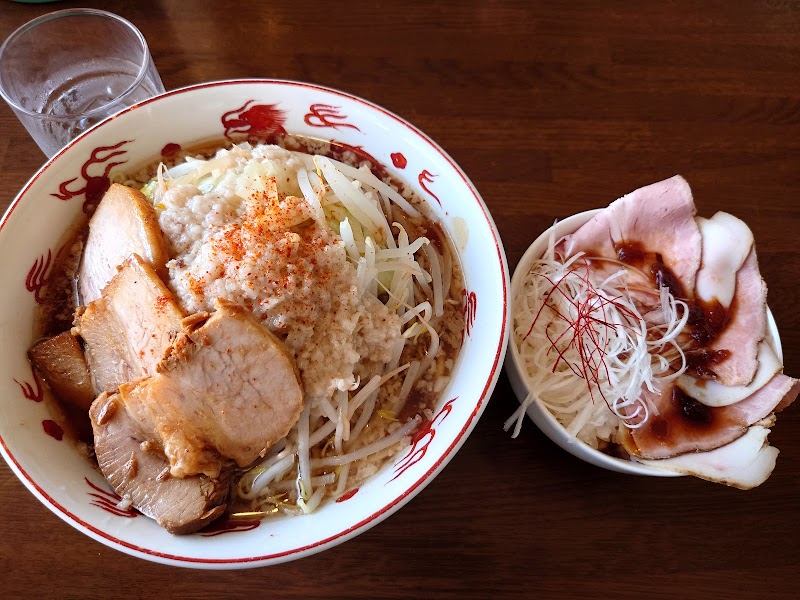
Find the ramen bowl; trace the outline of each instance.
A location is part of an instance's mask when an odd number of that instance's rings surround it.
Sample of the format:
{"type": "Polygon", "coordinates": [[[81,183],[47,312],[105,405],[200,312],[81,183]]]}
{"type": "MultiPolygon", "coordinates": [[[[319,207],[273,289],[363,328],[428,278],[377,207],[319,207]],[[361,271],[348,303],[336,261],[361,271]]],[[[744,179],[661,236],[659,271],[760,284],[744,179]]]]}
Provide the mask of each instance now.
{"type": "MultiPolygon", "coordinates": [[[[595,209],[576,214],[559,221],[536,238],[526,251],[515,268],[511,283],[512,317],[510,328],[509,346],[505,361],[505,366],[512,388],[520,403],[523,403],[531,392],[537,391],[532,388],[514,333],[513,307],[534,262],[545,254],[551,239],[557,242],[562,237],[575,231],[603,209],[595,209]]],[[[653,467],[630,459],[619,458],[605,453],[592,447],[571,435],[546,406],[536,398],[527,407],[526,414],[545,435],[564,450],[578,458],[596,466],[612,471],[628,474],[661,477],[678,477],[684,474],[653,467]]],[[[782,358],[781,343],[772,313],[767,309],[767,337],[778,357],[782,358]]]]}
{"type": "Polygon", "coordinates": [[[295,559],[338,545],[384,520],[421,491],[444,467],[463,444],[480,417],[494,387],[506,352],[508,313],[508,271],[502,245],[488,209],[470,180],[444,151],[414,126],[372,103],[338,91],[302,83],[271,80],[238,80],[207,83],[172,91],[129,108],[86,131],[46,163],[21,190],[0,223],[0,253],[15,260],[5,261],[0,306],[3,343],[0,358],[0,448],[8,464],[29,490],[55,514],[90,537],[116,549],[141,558],[177,566],[220,569],[262,566],[295,559]],[[279,131],[335,142],[368,155],[425,199],[450,235],[463,270],[463,344],[450,378],[429,418],[418,427],[409,445],[357,488],[305,516],[223,520],[193,535],[174,536],[146,517],[123,506],[98,469],[73,446],[45,397],[42,383],[25,356],[35,334],[35,317],[52,265],[70,227],[99,200],[96,190],[103,189],[115,172],[131,172],[183,148],[208,141],[267,135],[279,131]]]}

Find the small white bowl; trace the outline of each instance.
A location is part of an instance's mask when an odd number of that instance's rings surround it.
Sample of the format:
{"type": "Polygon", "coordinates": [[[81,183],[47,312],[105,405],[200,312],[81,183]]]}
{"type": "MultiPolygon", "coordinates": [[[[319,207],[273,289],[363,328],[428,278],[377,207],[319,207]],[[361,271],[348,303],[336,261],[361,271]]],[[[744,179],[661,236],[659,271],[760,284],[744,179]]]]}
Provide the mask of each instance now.
{"type": "MultiPolygon", "coordinates": [[[[530,388],[513,331],[513,304],[534,261],[542,257],[546,250],[552,232],[556,240],[576,230],[603,209],[595,209],[576,214],[556,223],[541,234],[529,247],[519,262],[515,269],[511,284],[512,320],[510,327],[509,347],[505,362],[505,366],[512,388],[520,403],[527,398],[530,388]]],[[[587,462],[606,469],[623,473],[661,477],[675,477],[683,474],[655,468],[635,461],[618,458],[604,453],[571,436],[564,427],[544,405],[537,400],[528,405],[527,415],[545,435],[569,453],[587,462]]],[[[767,319],[768,337],[778,357],[782,359],[782,348],[776,325],[771,312],[767,308],[767,319]]]]}
{"type": "Polygon", "coordinates": [[[488,209],[469,179],[442,149],[412,125],[376,105],[343,92],[304,83],[272,80],[239,80],[207,83],[169,92],[136,105],[104,121],[73,141],[44,165],[24,187],[0,222],[0,253],[4,258],[0,296],[0,452],[29,490],[60,518],[98,541],[137,557],[173,565],[216,569],[261,566],[299,558],[342,543],[391,515],[423,489],[459,450],[480,417],[496,383],[506,349],[509,319],[508,270],[502,244],[488,209]],[[434,411],[436,417],[416,434],[412,445],[361,486],[355,494],[327,504],[311,515],[238,523],[238,528],[183,536],[172,536],[150,519],[115,507],[117,502],[102,475],[61,436],[25,354],[32,341],[36,305],[63,236],[93,200],[91,191],[116,163],[118,170],[135,169],[180,145],[184,147],[238,133],[269,133],[281,129],[294,134],[336,141],[363,149],[427,200],[453,238],[464,272],[465,339],[458,361],[434,411]]]}

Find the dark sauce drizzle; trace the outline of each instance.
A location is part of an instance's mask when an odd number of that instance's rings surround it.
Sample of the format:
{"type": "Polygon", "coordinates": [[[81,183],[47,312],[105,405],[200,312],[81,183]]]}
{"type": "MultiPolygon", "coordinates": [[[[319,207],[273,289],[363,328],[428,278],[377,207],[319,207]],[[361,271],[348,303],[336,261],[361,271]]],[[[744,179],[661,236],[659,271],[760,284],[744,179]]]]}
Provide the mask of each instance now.
{"type": "Polygon", "coordinates": [[[731,353],[727,350],[713,350],[708,347],[722,332],[730,321],[735,308],[733,304],[727,309],[716,300],[708,302],[692,298],[685,292],[674,272],[665,264],[661,254],[645,250],[640,242],[632,241],[614,244],[620,262],[634,266],[650,274],[657,289],[665,286],[674,297],[686,302],[690,311],[688,320],[689,334],[693,341],[692,346],[687,353],[687,370],[700,379],[717,379],[713,366],[725,360],[731,353]]]}
{"type": "Polygon", "coordinates": [[[663,444],[670,445],[671,440],[686,437],[698,437],[705,436],[710,431],[721,430],[736,424],[730,413],[704,405],[675,386],[672,391],[671,403],[665,407],[661,414],[651,416],[650,420],[642,434],[654,438],[663,444]]]}
{"type": "MultiPolygon", "coordinates": [[[[673,296],[688,304],[689,315],[687,323],[692,346],[685,352],[687,364],[687,372],[700,380],[717,380],[714,366],[729,358],[731,351],[724,349],[713,349],[709,347],[725,329],[735,311],[735,302],[727,309],[716,300],[708,302],[689,297],[672,270],[665,264],[661,254],[647,251],[640,242],[631,241],[614,244],[619,260],[650,274],[657,289],[665,286],[673,296]]],[[[720,412],[703,404],[675,386],[672,391],[670,407],[660,415],[652,415],[644,433],[665,443],[679,431],[686,430],[696,433],[724,426],[720,412]]]]}

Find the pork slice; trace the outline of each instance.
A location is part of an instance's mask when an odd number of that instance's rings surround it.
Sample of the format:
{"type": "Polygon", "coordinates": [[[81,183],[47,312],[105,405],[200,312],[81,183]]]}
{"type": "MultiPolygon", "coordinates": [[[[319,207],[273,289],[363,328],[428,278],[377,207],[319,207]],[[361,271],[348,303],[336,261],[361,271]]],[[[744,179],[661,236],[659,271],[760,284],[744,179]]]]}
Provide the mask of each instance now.
{"type": "Polygon", "coordinates": [[[557,250],[567,258],[583,250],[588,255],[614,259],[618,258],[618,245],[639,243],[645,252],[661,255],[664,265],[670,269],[686,294],[691,294],[695,288],[695,282],[701,259],[701,236],[695,217],[696,211],[689,185],[683,177],[677,175],[671,178],[638,189],[613,202],[604,210],[559,243],[557,250]]]}
{"type": "Polygon", "coordinates": [[[88,410],[95,397],[94,389],[83,351],[78,341],[70,331],[66,331],[55,336],[39,341],[30,348],[29,355],[34,366],[48,384],[58,400],[69,405],[85,414],[88,410]]]}
{"type": "Polygon", "coordinates": [[[783,363],[767,340],[762,340],[758,347],[757,362],[757,370],[752,380],[745,386],[725,385],[713,380],[700,379],[686,373],[679,376],[677,380],[678,387],[691,397],[708,406],[725,406],[742,401],[766,384],[775,374],[783,371],[783,363]]]}
{"type": "Polygon", "coordinates": [[[735,294],[737,274],[750,253],[754,243],[752,232],[744,222],[728,213],[718,212],[709,219],[697,217],[697,222],[702,236],[702,265],[697,275],[694,297],[708,303],[718,301],[725,309],[730,306],[735,294]]]}
{"type": "Polygon", "coordinates": [[[133,253],[138,254],[161,275],[166,275],[167,250],[154,208],[144,195],[138,191],[119,184],[112,184],[103,197],[89,223],[89,231],[78,274],[78,288],[82,305],[86,305],[101,297],[104,288],[114,276],[118,267],[133,253]]]}
{"type": "Polygon", "coordinates": [[[165,351],[181,329],[182,312],[171,293],[150,265],[135,253],[124,261],[121,268],[104,289],[102,297],[90,303],[77,318],[76,329],[86,343],[86,359],[89,366],[95,391],[114,391],[123,383],[155,374],[157,365],[164,355],[165,351]]]}
{"type": "Polygon", "coordinates": [[[230,469],[223,470],[216,478],[199,475],[180,479],[169,476],[169,463],[158,445],[153,443],[128,414],[118,394],[103,393],[91,404],[90,415],[94,434],[96,455],[101,471],[115,491],[124,498],[129,498],[136,509],[155,520],[171,533],[184,534],[195,532],[223,514],[226,510],[230,484],[230,469]]]}
{"type": "Polygon", "coordinates": [[[663,459],[692,452],[703,452],[724,446],[745,434],[750,427],[789,405],[796,397],[800,389],[798,381],[779,372],[766,384],[744,400],[727,406],[713,407],[706,406],[682,393],[676,385],[667,386],[660,394],[649,394],[648,398],[656,407],[657,413],[651,414],[646,424],[638,429],[622,428],[622,443],[631,456],[648,459],[663,459]]]}
{"type": "Polygon", "coordinates": [[[767,304],[767,287],[760,274],[754,246],[736,275],[736,284],[730,319],[718,337],[709,344],[710,350],[728,350],[729,354],[726,359],[714,365],[713,369],[719,383],[732,386],[747,385],[753,380],[758,368],[758,344],[766,337],[767,318],[766,314],[767,304]]]}
{"type": "Polygon", "coordinates": [[[686,454],[658,461],[642,460],[640,462],[656,468],[668,470],[689,475],[743,489],[751,489],[766,481],[774,469],[779,451],[768,444],[767,437],[770,430],[762,426],[751,426],[745,435],[726,445],[710,451],[686,454]]]}
{"type": "Polygon", "coordinates": [[[183,332],[176,340],[153,378],[120,386],[120,394],[131,415],[145,428],[153,428],[158,434],[170,463],[171,474],[178,477],[203,473],[214,477],[227,459],[232,459],[241,467],[250,465],[276,442],[286,436],[298,419],[303,407],[303,392],[293,359],[279,339],[247,310],[218,299],[215,312],[204,322],[190,317],[183,332]]]}

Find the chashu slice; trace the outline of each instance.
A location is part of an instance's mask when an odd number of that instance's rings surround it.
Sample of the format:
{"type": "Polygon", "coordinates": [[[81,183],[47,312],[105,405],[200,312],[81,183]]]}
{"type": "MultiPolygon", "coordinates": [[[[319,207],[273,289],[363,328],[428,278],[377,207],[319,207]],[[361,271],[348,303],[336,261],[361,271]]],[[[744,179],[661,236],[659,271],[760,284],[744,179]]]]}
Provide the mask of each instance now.
{"type": "Polygon", "coordinates": [[[169,464],[161,449],[142,433],[138,426],[129,416],[118,394],[102,393],[92,404],[90,414],[95,443],[95,452],[101,471],[116,492],[124,498],[129,498],[136,509],[155,520],[171,533],[184,534],[195,532],[223,514],[226,510],[230,483],[230,470],[223,470],[216,479],[201,475],[180,479],[169,476],[169,464]]]}
{"type": "Polygon", "coordinates": [[[123,262],[120,269],[105,288],[102,296],[85,307],[76,322],[76,330],[85,342],[86,356],[96,393],[115,390],[123,383],[155,374],[157,365],[163,357],[165,351],[181,329],[181,321],[184,316],[171,293],[150,265],[135,253],[123,262]]]}
{"type": "Polygon", "coordinates": [[[758,367],[758,351],[760,342],[765,338],[767,330],[767,287],[760,274],[754,246],[736,275],[734,309],[730,320],[720,334],[710,345],[710,350],[726,350],[731,353],[727,358],[712,367],[720,383],[727,385],[748,385],[755,377],[758,367]]]}
{"type": "MultiPolygon", "coordinates": [[[[714,386],[757,387],[757,378],[764,379],[768,374],[764,373],[763,340],[767,333],[767,287],[760,274],[752,232],[743,221],[727,213],[717,212],[711,219],[696,218],[702,235],[702,266],[698,272],[694,294],[695,298],[708,306],[720,305],[726,312],[724,325],[718,336],[710,341],[709,351],[724,351],[728,354],[723,360],[710,366],[700,376],[710,381],[696,382],[699,387],[709,383],[714,386]]],[[[684,382],[692,385],[688,375],[683,377],[684,382]]],[[[769,360],[771,370],[775,361],[769,360]]]]}
{"type": "Polygon", "coordinates": [[[768,478],[774,469],[779,452],[777,448],[770,446],[767,439],[770,429],[759,425],[754,425],[748,429],[747,433],[725,446],[706,452],[691,453],[663,460],[640,460],[640,462],[656,468],[663,469],[694,476],[746,490],[759,486],[768,478]]]}
{"type": "Polygon", "coordinates": [[[89,223],[89,231],[79,269],[78,284],[81,305],[86,305],[101,297],[103,290],[116,273],[118,266],[133,253],[138,254],[160,274],[166,274],[165,266],[168,259],[167,250],[153,205],[137,190],[113,183],[103,197],[89,223]]]}
{"type": "Polygon", "coordinates": [[[778,372],[766,383],[745,399],[730,405],[714,407],[704,405],[683,393],[677,385],[666,386],[660,394],[645,392],[648,401],[655,409],[643,426],[635,429],[622,428],[622,445],[629,454],[638,458],[660,460],[688,453],[709,451],[727,445],[745,434],[750,426],[755,425],[791,404],[800,392],[800,381],[778,372]]]}
{"type": "Polygon", "coordinates": [[[38,341],[29,351],[29,356],[36,369],[43,377],[55,394],[57,398],[85,414],[95,397],[90,375],[83,351],[78,341],[70,331],[66,331],[52,337],[38,341]]]}
{"type": "Polygon", "coordinates": [[[754,243],[754,237],[746,223],[732,215],[721,211],[716,213],[709,219],[701,217],[696,218],[702,239],[702,264],[697,274],[694,297],[708,303],[716,301],[727,309],[731,306],[736,290],[736,275],[750,253],[754,243]]]}
{"type": "Polygon", "coordinates": [[[741,401],[749,397],[766,384],[777,374],[783,372],[783,364],[768,340],[764,339],[758,346],[756,374],[748,385],[725,385],[717,381],[708,379],[699,379],[685,373],[679,376],[676,385],[688,396],[707,406],[714,407],[727,406],[741,401]]]}
{"type": "MultiPolygon", "coordinates": [[[[685,293],[691,293],[695,287],[696,276],[701,264],[701,234],[695,218],[696,210],[689,185],[683,177],[678,175],[638,189],[615,201],[558,244],[557,250],[566,258],[582,251],[591,256],[618,259],[620,246],[629,243],[641,244],[644,252],[661,255],[665,265],[670,269],[685,293]]],[[[611,264],[609,273],[618,270],[618,266],[611,264]]]]}
{"type": "Polygon", "coordinates": [[[293,359],[279,339],[250,312],[229,302],[217,300],[215,312],[203,322],[204,314],[185,320],[186,327],[170,349],[155,376],[120,386],[120,395],[129,412],[143,430],[155,430],[169,460],[172,476],[183,477],[201,473],[215,477],[230,458],[241,468],[251,464],[276,442],[287,435],[298,419],[303,407],[303,392],[293,359]]]}

